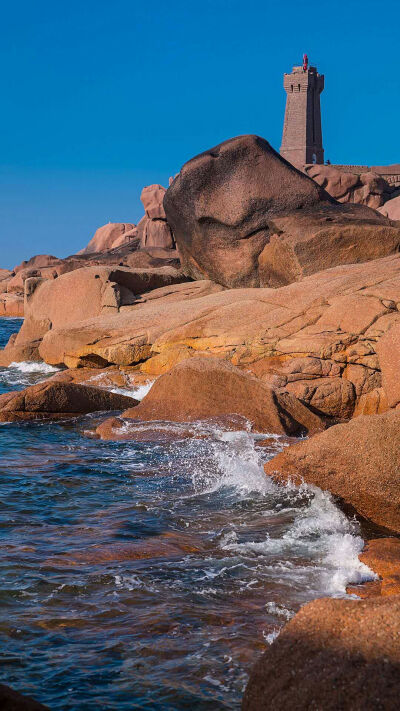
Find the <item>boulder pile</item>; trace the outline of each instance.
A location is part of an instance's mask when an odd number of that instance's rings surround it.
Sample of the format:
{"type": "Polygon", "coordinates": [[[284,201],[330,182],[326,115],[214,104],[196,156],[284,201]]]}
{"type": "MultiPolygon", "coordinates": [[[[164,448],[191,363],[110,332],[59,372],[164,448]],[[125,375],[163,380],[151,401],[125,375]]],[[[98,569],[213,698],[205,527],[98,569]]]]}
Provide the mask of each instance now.
{"type": "Polygon", "coordinates": [[[346,170],[337,168],[331,165],[319,165],[307,164],[304,169],[306,174],[338,201],[344,203],[355,203],[362,204],[380,211],[392,219],[398,219],[389,214],[382,207],[400,191],[388,183],[383,176],[372,170],[366,169],[364,173],[350,167],[346,170]]]}

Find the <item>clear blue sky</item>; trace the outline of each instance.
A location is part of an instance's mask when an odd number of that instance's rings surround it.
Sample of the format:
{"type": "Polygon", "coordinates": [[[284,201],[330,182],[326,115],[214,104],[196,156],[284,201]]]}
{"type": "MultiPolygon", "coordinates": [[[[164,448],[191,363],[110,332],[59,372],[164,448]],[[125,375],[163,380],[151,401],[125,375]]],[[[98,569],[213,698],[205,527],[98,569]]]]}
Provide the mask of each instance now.
{"type": "Polygon", "coordinates": [[[387,0],[384,5],[372,0],[298,0],[201,0],[151,0],[86,0],[17,2],[3,4],[0,31],[1,86],[0,139],[0,266],[9,267],[39,252],[65,256],[85,246],[97,227],[109,221],[137,222],[143,213],[139,197],[143,184],[164,183],[192,156],[232,136],[247,133],[260,134],[279,150],[285,99],[281,75],[301,60],[304,50],[326,79],[322,102],[325,157],[336,163],[386,164],[400,161],[399,0],[387,0]]]}

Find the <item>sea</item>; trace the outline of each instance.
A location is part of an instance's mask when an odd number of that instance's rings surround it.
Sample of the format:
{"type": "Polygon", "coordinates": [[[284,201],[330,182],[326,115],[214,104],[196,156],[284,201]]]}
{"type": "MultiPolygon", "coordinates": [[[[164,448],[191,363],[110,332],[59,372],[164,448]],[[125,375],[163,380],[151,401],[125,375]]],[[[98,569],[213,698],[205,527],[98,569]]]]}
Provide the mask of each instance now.
{"type": "MultiPolygon", "coordinates": [[[[64,421],[0,424],[0,681],[46,704],[53,711],[143,710],[194,711],[238,709],[252,665],[304,603],[321,596],[345,597],[347,583],[371,580],[374,574],[357,559],[364,543],[360,523],[341,512],[330,495],[310,486],[278,485],[264,475],[263,463],[294,441],[273,434],[255,435],[249,430],[232,432],[206,421],[182,425],[165,422],[133,424],[133,441],[105,442],[93,438],[94,427],[111,413],[98,413],[64,421]]],[[[21,389],[50,377],[56,369],[43,363],[17,363],[0,370],[0,393],[21,389]]],[[[23,320],[0,318],[0,348],[20,326],[23,320]]],[[[150,386],[131,389],[134,396],[142,398],[150,386]]]]}

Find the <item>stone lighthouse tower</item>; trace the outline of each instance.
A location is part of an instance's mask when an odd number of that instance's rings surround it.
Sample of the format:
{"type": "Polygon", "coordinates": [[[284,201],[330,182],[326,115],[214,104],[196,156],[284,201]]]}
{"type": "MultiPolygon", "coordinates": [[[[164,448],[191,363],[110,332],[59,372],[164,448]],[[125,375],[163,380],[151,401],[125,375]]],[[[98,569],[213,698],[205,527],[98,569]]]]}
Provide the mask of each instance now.
{"type": "Polygon", "coordinates": [[[294,66],[291,74],[284,73],[284,87],[287,95],[282,142],[280,153],[287,160],[298,167],[311,163],[323,164],[324,160],[324,152],[322,142],[320,95],[324,88],[324,75],[319,75],[316,68],[308,65],[308,57],[304,54],[303,61],[303,66],[294,66]]]}

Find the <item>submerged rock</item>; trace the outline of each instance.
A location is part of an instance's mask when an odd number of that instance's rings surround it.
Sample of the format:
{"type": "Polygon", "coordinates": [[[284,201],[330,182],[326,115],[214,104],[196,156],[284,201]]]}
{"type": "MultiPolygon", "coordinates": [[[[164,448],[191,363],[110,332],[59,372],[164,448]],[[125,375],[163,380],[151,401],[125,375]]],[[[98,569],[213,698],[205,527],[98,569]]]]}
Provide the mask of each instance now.
{"type": "Polygon", "coordinates": [[[267,474],[284,481],[290,479],[296,483],[306,481],[332,493],[351,506],[364,517],[395,531],[400,532],[400,497],[399,474],[400,448],[400,411],[390,411],[382,415],[360,416],[345,424],[336,425],[304,442],[290,446],[264,466],[267,474]]]}
{"type": "Polygon", "coordinates": [[[400,692],[400,596],[360,601],[353,601],[333,599],[320,599],[305,605],[286,626],[272,645],[255,665],[245,691],[242,707],[243,711],[269,711],[322,709],[326,711],[348,711],[372,709],[397,709],[400,692]]]}

